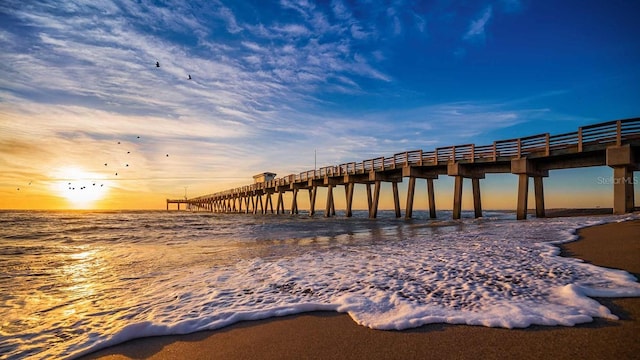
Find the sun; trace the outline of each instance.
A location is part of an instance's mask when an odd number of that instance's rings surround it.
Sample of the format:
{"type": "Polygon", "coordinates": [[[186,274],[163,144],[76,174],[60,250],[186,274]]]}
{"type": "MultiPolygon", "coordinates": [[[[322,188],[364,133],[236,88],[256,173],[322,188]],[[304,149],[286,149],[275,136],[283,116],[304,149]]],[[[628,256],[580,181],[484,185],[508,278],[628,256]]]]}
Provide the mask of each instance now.
{"type": "Polygon", "coordinates": [[[67,200],[73,208],[80,209],[90,208],[98,201],[104,198],[108,192],[109,186],[108,181],[105,181],[102,174],[92,173],[77,167],[60,168],[55,175],[58,180],[55,183],[55,192],[59,195],[67,200]]]}

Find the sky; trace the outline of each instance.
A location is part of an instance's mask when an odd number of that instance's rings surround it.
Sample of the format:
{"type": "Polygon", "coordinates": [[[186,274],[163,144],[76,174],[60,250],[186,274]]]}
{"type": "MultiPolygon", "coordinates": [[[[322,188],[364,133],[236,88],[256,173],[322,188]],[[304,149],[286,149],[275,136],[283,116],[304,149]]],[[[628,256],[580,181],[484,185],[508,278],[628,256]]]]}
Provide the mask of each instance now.
{"type": "MultiPolygon", "coordinates": [[[[250,184],[254,174],[269,171],[284,176],[320,167],[390,155],[410,150],[471,143],[482,145],[498,140],[544,133],[564,133],[592,123],[640,116],[640,25],[637,21],[640,1],[544,0],[436,0],[430,1],[312,0],[206,0],[129,1],[111,0],[2,0],[0,8],[0,209],[164,209],[165,199],[197,196],[250,184]]],[[[548,207],[611,207],[610,168],[554,172],[544,181],[548,207]]],[[[516,175],[491,175],[482,181],[484,208],[515,208],[516,175]]],[[[449,176],[436,180],[438,208],[451,208],[453,182],[449,176]]],[[[415,208],[427,206],[420,181],[415,208]]],[[[394,207],[384,186],[381,208],[394,207]]],[[[365,207],[360,192],[356,186],[355,207],[365,207]]],[[[466,188],[464,208],[473,207],[466,188]]]]}

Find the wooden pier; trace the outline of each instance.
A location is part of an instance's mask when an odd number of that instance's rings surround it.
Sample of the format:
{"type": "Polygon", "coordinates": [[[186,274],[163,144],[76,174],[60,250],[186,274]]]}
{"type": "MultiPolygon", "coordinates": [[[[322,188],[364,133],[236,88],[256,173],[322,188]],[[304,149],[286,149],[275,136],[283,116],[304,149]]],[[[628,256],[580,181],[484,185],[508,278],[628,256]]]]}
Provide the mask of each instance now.
{"type": "Polygon", "coordinates": [[[172,204],[177,204],[177,210],[180,210],[180,206],[181,204],[185,204],[185,210],[190,209],[191,201],[187,199],[166,199],[166,206],[168,211],[169,209],[169,205],[172,204]]]}
{"type": "Polygon", "coordinates": [[[611,167],[613,172],[612,183],[614,195],[613,208],[615,214],[629,213],[634,210],[634,171],[639,171],[640,147],[640,118],[611,121],[581,127],[575,132],[552,135],[547,133],[513,139],[496,141],[488,145],[468,144],[437,148],[431,151],[417,150],[401,152],[389,157],[382,157],[321,168],[211,194],[180,200],[167,200],[167,210],[170,203],[185,204],[192,209],[216,212],[243,213],[274,213],[273,197],[277,196],[275,214],[286,213],[283,198],[284,192],[293,192],[289,213],[298,214],[297,197],[300,190],[308,190],[310,202],[309,214],[314,216],[317,190],[320,186],[328,188],[324,214],[329,217],[335,215],[333,188],[344,185],[346,197],[346,216],[351,217],[355,184],[366,186],[369,218],[376,218],[382,182],[391,182],[396,217],[401,217],[398,183],[408,178],[405,217],[412,218],[416,179],[426,179],[430,218],[436,217],[434,182],[441,175],[454,176],[453,219],[461,218],[463,179],[471,179],[475,217],[482,217],[480,182],[487,174],[510,173],[518,176],[517,219],[527,219],[529,180],[533,177],[536,217],[545,217],[543,178],[549,177],[549,170],[606,166],[611,167]]]}

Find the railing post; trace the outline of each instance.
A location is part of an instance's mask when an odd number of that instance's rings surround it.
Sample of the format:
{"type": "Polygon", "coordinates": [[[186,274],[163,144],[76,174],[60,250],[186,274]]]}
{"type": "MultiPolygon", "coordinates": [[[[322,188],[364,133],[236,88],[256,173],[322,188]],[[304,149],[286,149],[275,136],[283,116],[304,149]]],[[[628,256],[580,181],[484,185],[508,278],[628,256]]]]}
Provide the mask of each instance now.
{"type": "Polygon", "coordinates": [[[521,157],[521,140],[519,137],[517,140],[517,159],[520,159],[521,157]]]}
{"type": "Polygon", "coordinates": [[[418,166],[422,166],[423,164],[423,150],[419,150],[419,157],[418,166]]]}
{"type": "Polygon", "coordinates": [[[550,135],[551,134],[547,133],[545,135],[545,155],[548,156],[550,155],[550,135]]]}
{"type": "Polygon", "coordinates": [[[435,165],[437,165],[439,163],[438,152],[438,148],[436,148],[434,152],[435,165]]]}
{"type": "Polygon", "coordinates": [[[616,144],[617,146],[621,146],[622,145],[621,141],[622,141],[621,137],[621,133],[622,127],[621,129],[622,121],[620,120],[619,119],[616,123],[617,127],[616,132],[616,144]]]}
{"type": "Polygon", "coordinates": [[[456,155],[455,146],[456,145],[452,146],[452,153],[451,157],[452,157],[451,161],[454,162],[456,161],[456,155]]]}
{"type": "Polygon", "coordinates": [[[497,162],[497,144],[495,140],[493,143],[493,153],[492,155],[494,163],[496,160],[497,162]]]}
{"type": "Polygon", "coordinates": [[[471,144],[471,160],[470,158],[471,163],[474,163],[475,161],[475,144],[471,144]]]}
{"type": "Polygon", "coordinates": [[[578,148],[578,152],[582,152],[583,150],[583,131],[582,127],[579,127],[578,130],[578,142],[577,146],[578,148]]]}

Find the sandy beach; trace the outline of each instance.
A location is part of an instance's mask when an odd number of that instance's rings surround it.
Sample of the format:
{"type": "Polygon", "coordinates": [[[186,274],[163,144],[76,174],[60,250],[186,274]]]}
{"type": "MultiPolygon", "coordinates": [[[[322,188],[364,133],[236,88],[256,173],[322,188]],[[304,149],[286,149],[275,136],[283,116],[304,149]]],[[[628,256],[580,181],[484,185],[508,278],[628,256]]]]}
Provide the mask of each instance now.
{"type": "MultiPolygon", "coordinates": [[[[167,336],[134,340],[82,357],[85,359],[346,359],[523,359],[635,359],[640,353],[640,298],[627,298],[607,299],[597,298],[621,319],[617,321],[597,319],[591,323],[570,327],[556,327],[534,326],[524,329],[503,329],[472,326],[435,324],[402,331],[377,331],[357,325],[345,314],[318,312],[259,321],[243,322],[223,329],[180,336],[167,336]]],[[[564,245],[562,255],[576,257],[597,265],[626,270],[640,278],[640,220],[596,226],[579,230],[580,240],[564,245]]]]}

